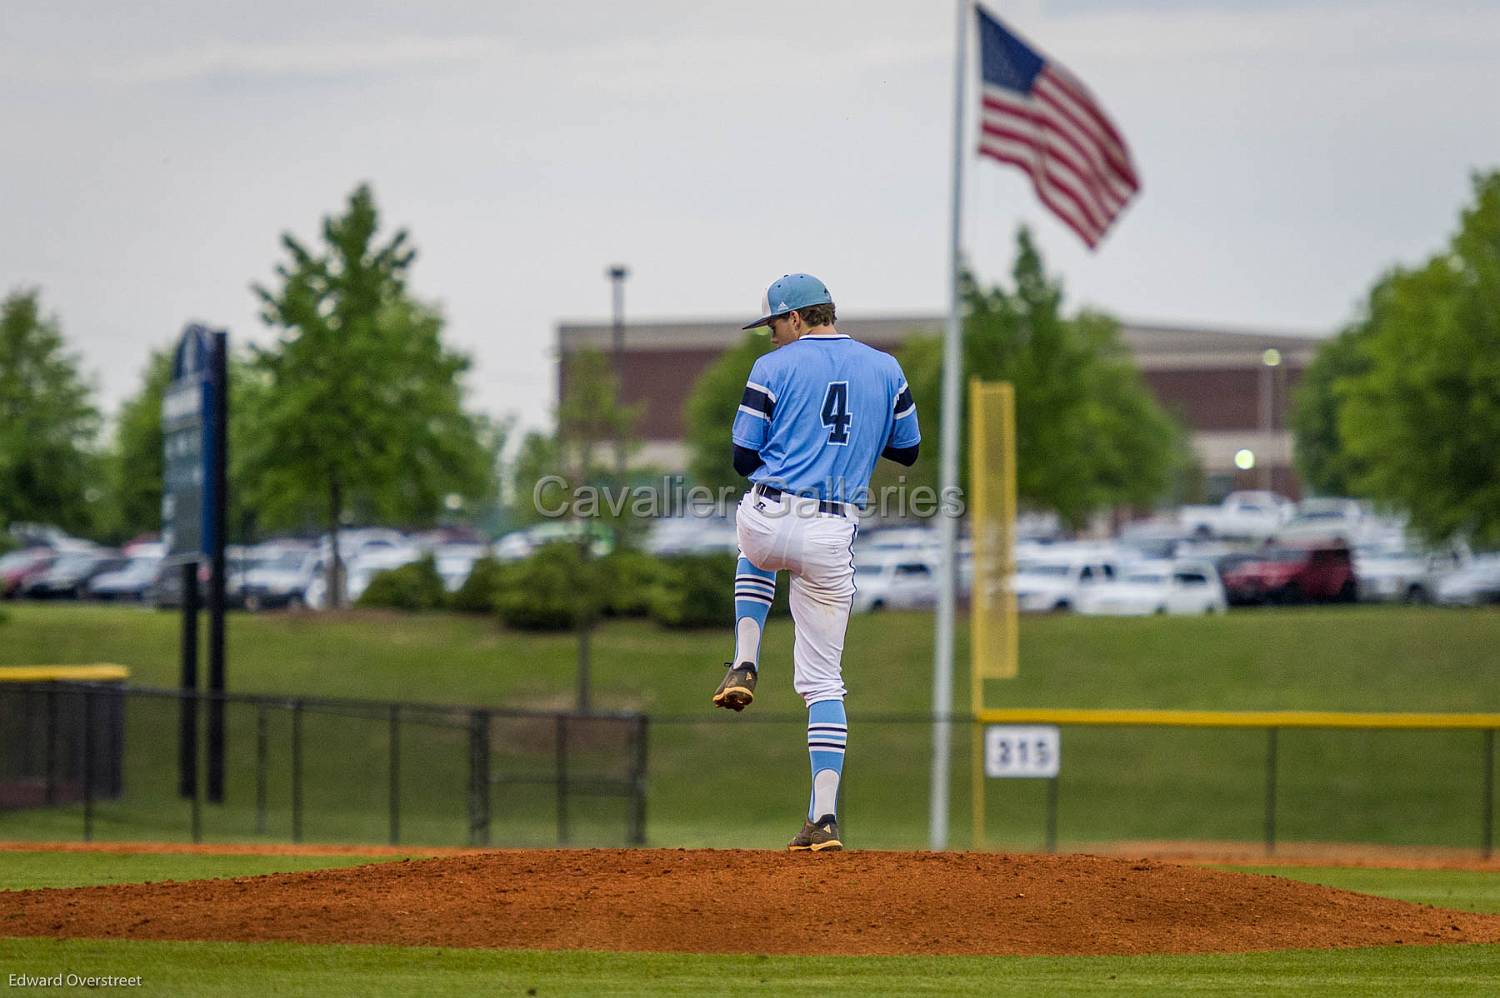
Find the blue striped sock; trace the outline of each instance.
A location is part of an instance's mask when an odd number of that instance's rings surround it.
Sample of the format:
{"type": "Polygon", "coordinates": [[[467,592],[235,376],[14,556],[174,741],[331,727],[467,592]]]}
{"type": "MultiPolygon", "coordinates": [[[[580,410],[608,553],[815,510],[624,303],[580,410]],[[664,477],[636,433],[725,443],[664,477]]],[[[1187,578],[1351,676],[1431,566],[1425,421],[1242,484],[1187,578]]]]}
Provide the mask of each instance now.
{"type": "Polygon", "coordinates": [[[809,804],[808,820],[815,821],[825,816],[837,814],[837,799],[847,740],[847,723],[844,702],[840,700],[817,701],[809,706],[808,741],[812,778],[812,791],[809,804]]]}
{"type": "Polygon", "coordinates": [[[775,593],[775,572],[760,569],[741,554],[737,563],[734,590],[736,643],[734,665],[748,662],[757,668],[761,636],[775,593]]]}

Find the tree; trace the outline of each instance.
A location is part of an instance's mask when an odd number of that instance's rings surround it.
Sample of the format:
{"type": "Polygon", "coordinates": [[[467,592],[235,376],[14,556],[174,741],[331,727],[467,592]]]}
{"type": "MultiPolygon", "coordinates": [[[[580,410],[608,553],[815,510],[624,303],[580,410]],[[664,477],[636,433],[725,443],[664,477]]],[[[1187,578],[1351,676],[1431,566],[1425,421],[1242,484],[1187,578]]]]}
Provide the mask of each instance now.
{"type": "Polygon", "coordinates": [[[1346,328],[1322,346],[1313,360],[1304,371],[1292,400],[1291,422],[1294,438],[1295,461],[1301,476],[1314,493],[1331,496],[1346,496],[1355,493],[1361,472],[1338,433],[1339,387],[1368,370],[1369,363],[1364,350],[1370,327],[1368,316],[1346,328]]]}
{"type": "Polygon", "coordinates": [[[93,513],[90,497],[98,497],[97,455],[92,450],[100,425],[100,415],[90,399],[91,390],[80,375],[78,358],[67,352],[57,320],[42,314],[38,289],[12,292],[0,305],[0,521],[42,521],[76,532],[92,528],[93,513]]]}
{"type": "Polygon", "coordinates": [[[745,479],[734,470],[730,428],[744,392],[746,382],[755,361],[770,349],[770,338],[762,333],[748,333],[740,342],[713,362],[697,380],[684,406],[685,440],[690,452],[689,471],[695,484],[714,488],[742,486],[745,479]]]}
{"type": "Polygon", "coordinates": [[[1332,379],[1330,393],[1337,411],[1337,437],[1357,492],[1408,511],[1411,525],[1434,542],[1463,537],[1480,547],[1500,543],[1500,170],[1473,176],[1474,196],[1447,248],[1417,268],[1398,268],[1381,279],[1374,288],[1363,328],[1352,347],[1335,341],[1331,349],[1357,352],[1348,374],[1332,379]]]}
{"type": "Polygon", "coordinates": [[[282,332],[274,348],[255,351],[255,367],[261,377],[252,414],[256,432],[242,465],[259,519],[268,526],[301,526],[321,518],[333,541],[329,589],[337,606],[343,572],[336,536],[347,518],[417,525],[432,523],[444,510],[447,495],[483,499],[493,487],[497,439],[486,421],[465,411],[461,380],[470,359],[443,346],[441,313],[409,296],[406,280],[415,255],[404,230],[378,243],[379,216],[371,189],[363,184],[351,194],[344,215],[323,219],[323,247],[317,252],[287,233],[281,240],[290,260],[277,266],[278,287],[256,286],[264,321],[282,332]]]}
{"type": "Polygon", "coordinates": [[[119,413],[113,445],[108,457],[113,524],[111,532],[121,539],[160,530],[162,524],[163,440],[161,412],[164,393],[171,379],[172,355],[169,349],[151,351],[138,392],[123,403],[119,413]]]}
{"type": "MultiPolygon", "coordinates": [[[[982,288],[969,274],[964,276],[963,381],[961,409],[966,410],[968,377],[1008,381],[1015,386],[1018,498],[1026,506],[1052,510],[1072,526],[1082,525],[1091,513],[1117,505],[1149,506],[1169,493],[1192,463],[1184,430],[1156,403],[1120,341],[1116,320],[1088,310],[1068,319],[1062,312],[1062,286],[1048,277],[1027,229],[1019,230],[1012,288],[982,288]]],[[[942,346],[935,336],[910,340],[899,354],[924,422],[924,454],[908,475],[909,483],[937,486],[942,346]]],[[[960,421],[960,438],[966,437],[966,413],[960,421]]]]}

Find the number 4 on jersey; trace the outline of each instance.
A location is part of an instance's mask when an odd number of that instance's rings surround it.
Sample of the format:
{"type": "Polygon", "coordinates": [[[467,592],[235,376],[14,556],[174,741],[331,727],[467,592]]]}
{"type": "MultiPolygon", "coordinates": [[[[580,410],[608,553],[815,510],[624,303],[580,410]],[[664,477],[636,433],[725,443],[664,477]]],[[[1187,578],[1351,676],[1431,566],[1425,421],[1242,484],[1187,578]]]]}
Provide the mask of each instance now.
{"type": "Polygon", "coordinates": [[[848,405],[848,381],[836,381],[828,384],[821,410],[821,420],[823,425],[829,428],[828,445],[846,445],[849,441],[849,428],[852,418],[848,405]]]}

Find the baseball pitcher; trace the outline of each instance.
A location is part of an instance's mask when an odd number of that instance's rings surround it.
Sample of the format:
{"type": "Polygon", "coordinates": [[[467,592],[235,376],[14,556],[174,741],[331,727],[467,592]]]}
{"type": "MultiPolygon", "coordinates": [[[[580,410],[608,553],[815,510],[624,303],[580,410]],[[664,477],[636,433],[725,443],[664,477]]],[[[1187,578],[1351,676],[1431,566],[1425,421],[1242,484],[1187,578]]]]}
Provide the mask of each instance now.
{"type": "Polygon", "coordinates": [[[837,824],[837,798],[847,739],[841,658],[855,584],[852,547],[874,466],[881,455],[908,467],[916,460],[920,438],[916,408],[898,361],[837,331],[834,303],[824,283],[807,274],[789,274],[774,282],[766,293],[761,318],[743,328],[768,326],[774,350],[755,362],[732,426],[736,470],[752,482],[737,511],[738,559],[735,582],[736,645],[727,674],[712,697],[715,706],[740,712],[754,700],[761,637],[780,570],[790,574],[790,605],[794,622],[794,687],[809,707],[807,741],[813,785],[803,828],[788,845],[791,851],[840,850],[842,845],[837,824]]]}

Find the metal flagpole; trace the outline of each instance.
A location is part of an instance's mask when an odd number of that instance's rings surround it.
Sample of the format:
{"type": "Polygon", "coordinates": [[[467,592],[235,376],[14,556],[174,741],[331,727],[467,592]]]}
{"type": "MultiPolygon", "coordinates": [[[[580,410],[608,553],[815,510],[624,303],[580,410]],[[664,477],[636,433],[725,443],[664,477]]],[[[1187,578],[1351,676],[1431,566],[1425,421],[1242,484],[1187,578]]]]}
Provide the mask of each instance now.
{"type": "Polygon", "coordinates": [[[936,625],[933,684],[933,740],[929,834],[930,849],[941,850],[947,848],[951,728],[949,720],[953,698],[953,650],[957,576],[956,567],[957,518],[946,507],[958,489],[958,461],[961,378],[960,254],[967,32],[971,14],[971,0],[959,0],[955,66],[955,92],[952,171],[949,311],[944,340],[941,412],[940,465],[940,535],[943,555],[936,625]]]}

